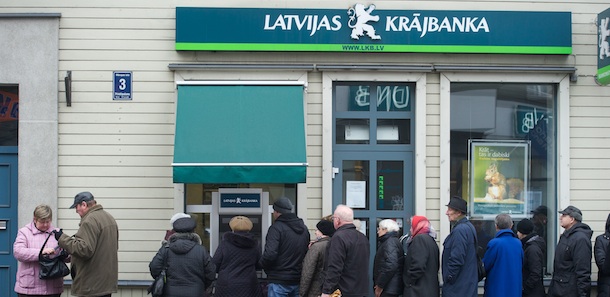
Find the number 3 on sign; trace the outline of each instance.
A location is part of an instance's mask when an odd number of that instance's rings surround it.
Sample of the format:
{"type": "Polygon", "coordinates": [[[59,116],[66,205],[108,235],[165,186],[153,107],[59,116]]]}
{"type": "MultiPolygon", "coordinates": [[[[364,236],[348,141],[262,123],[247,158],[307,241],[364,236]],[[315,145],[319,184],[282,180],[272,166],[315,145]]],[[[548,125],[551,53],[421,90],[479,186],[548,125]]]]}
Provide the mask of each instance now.
{"type": "Polygon", "coordinates": [[[115,71],[113,74],[113,100],[132,100],[132,72],[122,72],[115,71]]]}

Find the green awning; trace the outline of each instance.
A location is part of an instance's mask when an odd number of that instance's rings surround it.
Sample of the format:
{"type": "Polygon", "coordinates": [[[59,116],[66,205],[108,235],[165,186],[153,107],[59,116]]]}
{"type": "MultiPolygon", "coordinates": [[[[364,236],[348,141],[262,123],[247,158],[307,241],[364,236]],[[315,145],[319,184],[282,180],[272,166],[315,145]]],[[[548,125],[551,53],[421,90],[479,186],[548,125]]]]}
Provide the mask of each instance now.
{"type": "Polygon", "coordinates": [[[303,85],[235,85],[223,84],[201,85],[187,84],[178,86],[178,92],[173,170],[173,183],[305,183],[307,166],[304,119],[303,85]]]}

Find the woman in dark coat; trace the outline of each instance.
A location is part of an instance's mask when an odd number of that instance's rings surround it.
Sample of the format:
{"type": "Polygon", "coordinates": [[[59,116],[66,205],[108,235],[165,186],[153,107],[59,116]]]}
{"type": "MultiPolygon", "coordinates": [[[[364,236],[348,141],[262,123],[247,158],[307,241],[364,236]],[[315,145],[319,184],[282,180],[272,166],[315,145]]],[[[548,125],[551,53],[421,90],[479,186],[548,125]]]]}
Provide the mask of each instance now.
{"type": "Polygon", "coordinates": [[[150,272],[153,278],[157,278],[166,264],[167,270],[166,283],[164,287],[164,297],[201,297],[206,288],[210,286],[215,277],[215,268],[207,251],[201,244],[201,239],[194,231],[197,223],[190,217],[184,217],[176,220],[173,224],[173,228],[176,233],[170,236],[168,242],[161,247],[149,265],[150,272]]]}
{"type": "Polygon", "coordinates": [[[610,297],[610,258],[609,260],[610,252],[610,214],[609,214],[606,222],[605,229],[605,233],[596,237],[594,249],[595,262],[599,270],[598,275],[598,297],[610,297]]]}
{"type": "Polygon", "coordinates": [[[299,296],[308,297],[317,297],[321,295],[323,278],[321,276],[323,271],[327,247],[332,235],[334,234],[335,230],[332,222],[328,220],[322,219],[317,224],[316,236],[316,240],[310,244],[310,246],[303,260],[301,278],[299,288],[299,296]]]}
{"type": "Polygon", "coordinates": [[[256,269],[262,269],[258,265],[261,255],[261,249],[259,243],[249,231],[252,229],[253,224],[246,216],[236,216],[230,220],[229,225],[233,232],[224,234],[223,239],[219,245],[214,255],[212,260],[215,264],[218,275],[214,297],[233,297],[237,296],[250,297],[262,297],[262,291],[258,280],[256,269]]]}
{"type": "Polygon", "coordinates": [[[407,246],[404,264],[402,280],[404,285],[403,297],[430,296],[440,296],[438,273],[439,267],[439,251],[438,246],[435,240],[436,234],[427,218],[423,216],[414,216],[411,220],[411,237],[407,239],[407,246]]]}
{"type": "Polygon", "coordinates": [[[399,226],[394,220],[386,219],[379,222],[378,231],[378,249],[374,259],[373,274],[373,280],[375,292],[375,297],[395,297],[400,295],[403,289],[401,277],[403,265],[403,255],[402,246],[398,238],[399,226]]]}

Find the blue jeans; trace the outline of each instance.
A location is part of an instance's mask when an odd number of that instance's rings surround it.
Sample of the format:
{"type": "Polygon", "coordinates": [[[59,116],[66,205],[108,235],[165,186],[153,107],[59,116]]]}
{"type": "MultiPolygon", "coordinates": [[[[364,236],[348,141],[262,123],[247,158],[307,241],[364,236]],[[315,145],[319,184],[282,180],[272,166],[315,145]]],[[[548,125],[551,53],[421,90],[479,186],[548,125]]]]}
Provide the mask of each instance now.
{"type": "Polygon", "coordinates": [[[268,287],[268,297],[298,297],[299,293],[299,285],[285,285],[273,283],[269,283],[267,289],[268,287]]]}

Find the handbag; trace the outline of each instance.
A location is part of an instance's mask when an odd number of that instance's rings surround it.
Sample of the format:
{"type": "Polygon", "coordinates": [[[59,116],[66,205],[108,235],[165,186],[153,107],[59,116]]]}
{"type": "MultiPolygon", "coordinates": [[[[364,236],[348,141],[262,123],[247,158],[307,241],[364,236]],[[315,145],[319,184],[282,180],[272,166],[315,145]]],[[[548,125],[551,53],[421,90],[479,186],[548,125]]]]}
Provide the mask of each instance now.
{"type": "Polygon", "coordinates": [[[474,240],[475,247],[475,251],[477,262],[477,268],[478,280],[479,282],[483,280],[486,276],[486,271],[479,252],[480,247],[478,245],[478,240],[476,231],[474,228],[474,226],[470,225],[472,230],[473,230],[475,241],[474,240]]]}
{"type": "Polygon", "coordinates": [[[477,264],[478,280],[479,282],[483,280],[485,278],[486,274],[485,268],[481,258],[477,252],[477,264]]]}
{"type": "Polygon", "coordinates": [[[148,289],[148,293],[152,295],[154,297],[159,297],[163,296],[163,293],[164,287],[166,280],[166,269],[164,268],[151,284],[148,289]]]}
{"type": "Polygon", "coordinates": [[[163,268],[160,273],[153,281],[147,290],[148,294],[150,294],[154,297],[159,297],[163,296],[164,288],[166,281],[167,260],[168,254],[166,253],[163,263],[163,268]]]}
{"type": "Polygon", "coordinates": [[[70,273],[70,270],[64,261],[68,255],[63,249],[58,256],[52,257],[48,255],[43,255],[42,252],[52,233],[50,233],[41,248],[39,254],[39,262],[40,266],[39,277],[41,279],[49,279],[62,278],[70,273]]]}

